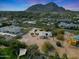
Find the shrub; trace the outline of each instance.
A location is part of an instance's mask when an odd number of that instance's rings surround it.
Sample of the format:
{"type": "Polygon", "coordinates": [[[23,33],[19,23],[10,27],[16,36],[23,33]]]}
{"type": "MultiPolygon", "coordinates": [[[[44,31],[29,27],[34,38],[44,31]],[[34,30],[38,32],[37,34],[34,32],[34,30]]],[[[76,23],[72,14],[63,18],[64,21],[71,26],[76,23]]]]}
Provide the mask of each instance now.
{"type": "Polygon", "coordinates": [[[55,59],[61,59],[58,53],[56,51],[54,58],[55,59]]]}
{"type": "Polygon", "coordinates": [[[60,29],[56,32],[58,32],[58,34],[64,34],[64,30],[62,29],[60,29]]]}
{"type": "Polygon", "coordinates": [[[10,40],[9,42],[11,43],[9,43],[10,47],[15,48],[26,48],[28,46],[26,45],[25,44],[20,42],[17,40],[10,40]]]}
{"type": "Polygon", "coordinates": [[[53,49],[54,49],[53,45],[48,42],[44,42],[44,44],[42,46],[42,51],[45,53],[47,53],[53,49]]]}
{"type": "Polygon", "coordinates": [[[31,36],[34,36],[34,33],[31,33],[31,36]]]}
{"type": "Polygon", "coordinates": [[[62,47],[61,43],[60,42],[56,42],[56,44],[58,47],[62,47]]]}
{"type": "Polygon", "coordinates": [[[68,59],[67,54],[64,53],[62,57],[62,59],[68,59]]]}
{"type": "Polygon", "coordinates": [[[4,39],[0,39],[0,45],[9,46],[8,40],[7,42],[5,39],[4,39]]]}
{"type": "Polygon", "coordinates": [[[62,34],[58,34],[57,37],[58,40],[64,41],[64,35],[62,34]]]}

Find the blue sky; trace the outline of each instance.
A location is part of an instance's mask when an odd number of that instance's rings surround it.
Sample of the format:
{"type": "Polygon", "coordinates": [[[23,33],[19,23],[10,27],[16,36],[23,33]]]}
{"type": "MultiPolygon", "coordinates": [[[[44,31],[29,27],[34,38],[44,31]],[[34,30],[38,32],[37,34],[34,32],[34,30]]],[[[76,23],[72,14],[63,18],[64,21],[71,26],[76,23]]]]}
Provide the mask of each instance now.
{"type": "Polygon", "coordinates": [[[79,11],[79,0],[0,0],[0,11],[22,11],[26,9],[32,5],[37,4],[41,4],[39,3],[44,4],[51,2],[54,2],[58,4],[58,5],[70,10],[72,10],[79,11]]]}

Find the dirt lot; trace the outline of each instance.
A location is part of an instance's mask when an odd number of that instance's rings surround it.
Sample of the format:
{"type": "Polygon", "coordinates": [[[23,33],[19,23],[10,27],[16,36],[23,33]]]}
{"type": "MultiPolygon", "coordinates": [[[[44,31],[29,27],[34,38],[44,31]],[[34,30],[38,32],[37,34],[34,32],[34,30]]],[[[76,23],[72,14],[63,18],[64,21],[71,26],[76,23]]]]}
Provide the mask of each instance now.
{"type": "Polygon", "coordinates": [[[69,45],[68,46],[68,42],[67,44],[66,41],[63,42],[64,48],[57,47],[56,44],[57,39],[56,38],[52,39],[54,38],[44,39],[40,39],[38,36],[32,37],[29,32],[28,34],[24,35],[22,39],[19,41],[23,42],[28,45],[35,44],[37,44],[38,45],[40,50],[41,50],[41,48],[42,44],[46,41],[49,41],[56,49],[56,50],[59,54],[61,56],[64,54],[62,53],[66,53],[70,59],[79,59],[79,48],[73,47],[69,45]]]}

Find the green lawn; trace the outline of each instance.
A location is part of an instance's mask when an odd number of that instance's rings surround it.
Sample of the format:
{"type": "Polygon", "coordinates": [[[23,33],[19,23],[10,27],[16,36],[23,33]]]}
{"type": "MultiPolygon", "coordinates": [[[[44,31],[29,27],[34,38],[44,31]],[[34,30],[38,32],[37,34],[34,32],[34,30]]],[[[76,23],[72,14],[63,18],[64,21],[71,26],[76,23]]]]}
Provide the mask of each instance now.
{"type": "Polygon", "coordinates": [[[16,55],[14,54],[13,53],[12,49],[8,48],[0,48],[0,56],[6,56],[4,57],[0,57],[0,59],[16,59],[16,55]]]}

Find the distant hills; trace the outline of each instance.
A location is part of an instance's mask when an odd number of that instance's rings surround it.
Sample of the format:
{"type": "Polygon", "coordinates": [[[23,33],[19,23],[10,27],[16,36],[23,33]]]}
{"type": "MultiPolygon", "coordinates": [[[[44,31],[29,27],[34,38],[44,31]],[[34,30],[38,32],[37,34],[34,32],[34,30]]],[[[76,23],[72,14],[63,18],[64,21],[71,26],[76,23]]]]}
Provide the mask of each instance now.
{"type": "Polygon", "coordinates": [[[30,7],[25,11],[29,12],[61,12],[61,13],[66,11],[63,7],[59,7],[56,3],[51,2],[45,5],[41,4],[37,4],[30,7]]]}
{"type": "Polygon", "coordinates": [[[39,4],[33,5],[24,11],[29,12],[37,13],[42,12],[52,12],[63,13],[68,12],[68,13],[72,12],[70,13],[75,13],[79,14],[79,11],[73,11],[67,10],[64,8],[59,6],[55,3],[54,2],[50,2],[50,3],[43,5],[44,4],[39,4]]]}
{"type": "Polygon", "coordinates": [[[67,10],[64,8],[59,6],[55,3],[54,2],[50,2],[50,3],[43,5],[45,4],[39,4],[33,5],[27,9],[23,11],[0,11],[0,14],[3,14],[8,13],[6,14],[10,13],[8,14],[13,13],[19,13],[17,14],[21,13],[19,14],[30,12],[34,13],[38,13],[42,12],[40,13],[47,12],[51,12],[62,13],[66,13],[67,14],[72,13],[73,14],[74,13],[79,15],[79,11],[75,11],[67,10]]]}

